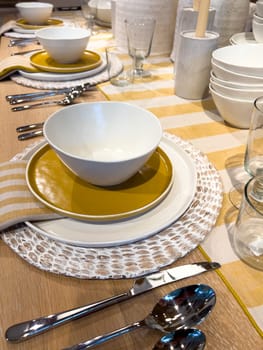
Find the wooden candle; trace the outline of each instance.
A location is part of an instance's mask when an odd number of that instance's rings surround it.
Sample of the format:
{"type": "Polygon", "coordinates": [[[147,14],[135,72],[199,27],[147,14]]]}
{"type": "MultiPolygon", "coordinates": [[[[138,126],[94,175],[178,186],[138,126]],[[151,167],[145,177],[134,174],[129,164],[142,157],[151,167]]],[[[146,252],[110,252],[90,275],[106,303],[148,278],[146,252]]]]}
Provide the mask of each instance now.
{"type": "Polygon", "coordinates": [[[196,33],[195,32],[196,37],[204,37],[207,27],[209,10],[210,2],[210,0],[201,0],[200,2],[198,18],[197,20],[196,33]]]}

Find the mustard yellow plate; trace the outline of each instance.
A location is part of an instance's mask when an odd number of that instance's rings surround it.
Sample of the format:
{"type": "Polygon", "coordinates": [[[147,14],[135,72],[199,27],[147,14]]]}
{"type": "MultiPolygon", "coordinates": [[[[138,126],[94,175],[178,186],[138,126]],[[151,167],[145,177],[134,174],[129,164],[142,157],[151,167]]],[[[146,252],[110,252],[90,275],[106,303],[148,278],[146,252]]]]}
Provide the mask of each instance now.
{"type": "Polygon", "coordinates": [[[158,148],[142,169],[130,179],[120,185],[104,188],[95,186],[83,181],[66,168],[49,145],[46,144],[35,152],[28,163],[26,174],[27,179],[27,183],[31,192],[43,203],[57,212],[64,216],[82,220],[95,221],[111,221],[138,215],[147,211],[155,206],[163,200],[169,192],[173,182],[173,170],[171,162],[167,155],[162,149],[158,148]]]}
{"type": "Polygon", "coordinates": [[[36,53],[31,56],[30,59],[31,64],[37,68],[43,71],[59,73],[72,73],[85,71],[89,70],[94,69],[99,66],[102,62],[101,57],[98,53],[91,51],[87,50],[86,49],[81,58],[78,62],[70,64],[61,64],[52,59],[47,52],[44,50],[36,53]]]}
{"type": "Polygon", "coordinates": [[[16,25],[24,29],[35,30],[36,30],[47,27],[52,26],[62,25],[63,23],[63,21],[59,19],[54,19],[52,18],[48,19],[47,23],[42,25],[32,25],[28,23],[25,19],[21,18],[16,21],[16,25]]]}

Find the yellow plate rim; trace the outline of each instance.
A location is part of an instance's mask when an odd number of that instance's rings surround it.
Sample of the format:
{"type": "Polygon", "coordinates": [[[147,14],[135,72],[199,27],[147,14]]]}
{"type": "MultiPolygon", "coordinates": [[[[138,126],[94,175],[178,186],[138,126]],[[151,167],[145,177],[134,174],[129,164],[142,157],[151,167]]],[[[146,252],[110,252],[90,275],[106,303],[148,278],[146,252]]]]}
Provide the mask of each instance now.
{"type": "Polygon", "coordinates": [[[81,60],[75,63],[69,64],[61,64],[52,59],[51,58],[45,50],[42,50],[35,53],[30,56],[30,63],[35,67],[43,71],[49,72],[62,73],[70,73],[81,72],[94,69],[98,67],[102,62],[102,60],[100,54],[90,50],[85,50],[84,55],[83,53],[82,59],[87,59],[88,61],[88,57],[84,57],[90,55],[94,56],[94,63],[86,64],[81,64],[81,60]],[[45,61],[49,60],[51,61],[51,65],[47,62],[44,64],[40,64],[35,61],[42,57],[45,55],[45,61]]]}
{"type": "MultiPolygon", "coordinates": [[[[147,204],[135,209],[124,212],[112,214],[92,215],[86,214],[82,214],[67,210],[59,208],[58,206],[54,205],[47,200],[42,194],[38,194],[33,185],[30,179],[30,175],[32,164],[38,157],[46,151],[50,150],[50,151],[55,153],[46,142],[42,147],[41,147],[32,155],[27,164],[26,171],[26,179],[28,187],[30,191],[37,199],[48,207],[52,209],[56,212],[70,218],[87,221],[99,222],[108,221],[108,222],[117,220],[130,218],[144,213],[155,207],[166,197],[170,190],[173,184],[174,178],[174,174],[172,162],[164,150],[159,146],[155,152],[158,152],[162,159],[163,163],[167,169],[167,181],[166,188],[162,189],[158,196],[153,200],[147,204]]],[[[60,161],[58,157],[56,158],[60,161]]],[[[101,191],[101,188],[98,189],[101,191]]]]}
{"type": "Polygon", "coordinates": [[[58,26],[63,24],[64,23],[63,20],[59,19],[52,18],[48,19],[47,23],[42,25],[34,25],[28,24],[24,18],[18,18],[20,19],[16,20],[16,25],[24,29],[37,30],[43,28],[45,28],[51,26],[58,26]]]}

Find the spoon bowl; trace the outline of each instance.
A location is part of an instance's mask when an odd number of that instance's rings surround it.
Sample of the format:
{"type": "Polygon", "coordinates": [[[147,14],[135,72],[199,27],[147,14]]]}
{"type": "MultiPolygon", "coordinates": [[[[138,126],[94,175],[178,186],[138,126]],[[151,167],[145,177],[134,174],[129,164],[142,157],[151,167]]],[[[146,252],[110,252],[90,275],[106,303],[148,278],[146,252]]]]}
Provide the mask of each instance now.
{"type": "Polygon", "coordinates": [[[81,350],[90,348],[103,343],[116,337],[127,333],[141,327],[146,327],[158,330],[165,333],[173,332],[185,328],[189,328],[202,322],[206,318],[213,308],[216,302],[216,296],[214,291],[210,286],[202,284],[198,284],[194,285],[191,285],[177,289],[168,294],[159,300],[149,315],[144,319],[112,332],[72,346],[63,350],[81,350]]]}
{"type": "Polygon", "coordinates": [[[157,329],[163,332],[169,332],[186,327],[189,328],[202,322],[204,318],[208,315],[214,306],[216,299],[214,290],[206,285],[201,284],[197,285],[192,285],[175,290],[160,299],[158,303],[154,307],[151,313],[144,320],[146,325],[151,328],[157,329]]]}
{"type": "Polygon", "coordinates": [[[205,335],[201,330],[188,328],[190,329],[183,329],[164,335],[155,345],[152,350],[203,350],[206,343],[206,339],[205,335]]]}

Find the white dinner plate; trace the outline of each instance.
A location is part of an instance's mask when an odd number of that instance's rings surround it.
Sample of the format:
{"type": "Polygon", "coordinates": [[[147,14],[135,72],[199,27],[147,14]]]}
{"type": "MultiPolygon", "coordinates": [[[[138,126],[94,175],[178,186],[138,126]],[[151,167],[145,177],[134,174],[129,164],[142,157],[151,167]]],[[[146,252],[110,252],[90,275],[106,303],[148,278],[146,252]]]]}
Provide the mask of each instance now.
{"type": "MultiPolygon", "coordinates": [[[[190,205],[194,197],[196,189],[197,175],[195,165],[193,159],[173,141],[164,136],[161,142],[161,146],[171,160],[174,172],[174,181],[171,190],[164,200],[157,206],[151,210],[139,216],[124,220],[116,221],[108,223],[99,222],[95,223],[80,221],[68,218],[34,222],[26,222],[26,225],[34,230],[55,240],[74,245],[85,247],[106,247],[126,244],[147,238],[157,233],[166,228],[180,218],[190,205]]],[[[33,148],[23,159],[29,159],[37,148],[33,148]]],[[[43,146],[42,142],[38,147],[43,146]]]]}
{"type": "Polygon", "coordinates": [[[102,63],[97,67],[93,69],[81,72],[71,73],[58,73],[44,72],[33,73],[22,71],[18,71],[20,75],[26,78],[34,80],[45,81],[63,81],[76,80],[94,76],[95,75],[105,70],[105,69],[107,65],[106,59],[102,57],[102,63]]]}
{"type": "Polygon", "coordinates": [[[16,26],[12,28],[14,32],[20,33],[23,34],[35,34],[36,30],[37,29],[27,29],[20,27],[16,26]]]}

